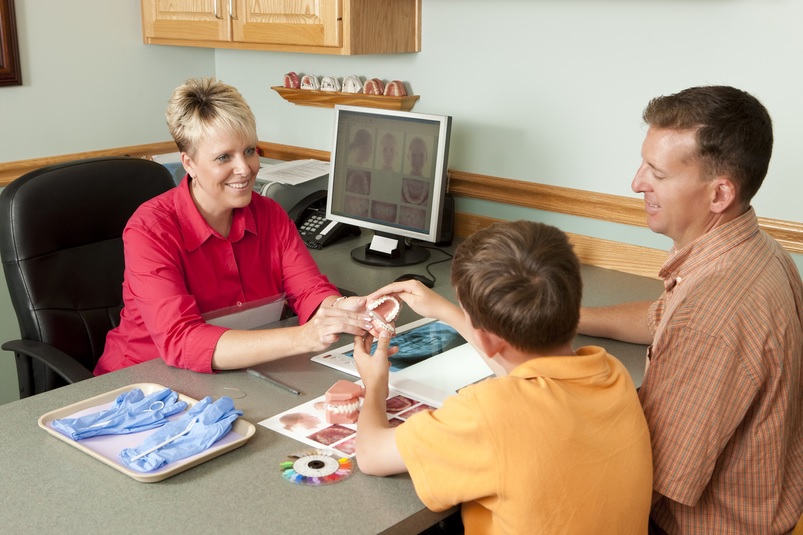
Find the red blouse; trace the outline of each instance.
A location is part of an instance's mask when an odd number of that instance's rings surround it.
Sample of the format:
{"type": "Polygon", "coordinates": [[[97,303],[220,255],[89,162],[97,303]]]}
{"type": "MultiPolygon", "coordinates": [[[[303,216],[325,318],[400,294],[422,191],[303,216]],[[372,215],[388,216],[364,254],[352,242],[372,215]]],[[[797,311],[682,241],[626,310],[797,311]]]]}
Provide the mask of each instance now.
{"type": "Polygon", "coordinates": [[[319,271],[292,222],[279,204],[256,193],[247,207],[234,210],[231,230],[228,237],[223,237],[209,226],[195,207],[189,192],[189,182],[186,177],[178,187],[143,204],[130,219],[123,234],[126,265],[123,286],[124,307],[120,325],[108,333],[104,352],[93,373],[98,375],[160,357],[170,366],[210,373],[213,351],[225,328],[207,324],[200,314],[285,293],[289,304],[297,313],[302,324],[314,313],[322,300],[339,292],[319,271]]]}

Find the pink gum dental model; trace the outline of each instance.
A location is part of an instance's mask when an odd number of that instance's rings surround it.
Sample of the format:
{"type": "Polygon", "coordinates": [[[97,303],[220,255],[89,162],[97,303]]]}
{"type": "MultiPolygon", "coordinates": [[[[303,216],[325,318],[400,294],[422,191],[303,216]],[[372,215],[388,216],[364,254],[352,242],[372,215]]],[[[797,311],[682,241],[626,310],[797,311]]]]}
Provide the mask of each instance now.
{"type": "Polygon", "coordinates": [[[331,387],[327,391],[325,395],[325,410],[327,422],[331,424],[344,424],[355,423],[358,419],[360,404],[360,399],[363,395],[364,389],[355,383],[344,380],[339,380],[331,387]]]}
{"type": "Polygon", "coordinates": [[[392,335],[396,333],[393,323],[398,317],[401,309],[401,302],[395,297],[388,295],[380,298],[370,303],[367,307],[368,314],[373,318],[372,323],[377,331],[384,330],[388,332],[392,335]]]}

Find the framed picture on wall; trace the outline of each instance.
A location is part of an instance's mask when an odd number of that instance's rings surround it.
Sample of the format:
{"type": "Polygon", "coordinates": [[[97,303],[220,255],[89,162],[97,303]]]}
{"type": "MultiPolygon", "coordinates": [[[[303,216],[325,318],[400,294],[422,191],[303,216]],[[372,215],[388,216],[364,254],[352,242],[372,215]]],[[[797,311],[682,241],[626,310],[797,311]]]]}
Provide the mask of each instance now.
{"type": "Polygon", "coordinates": [[[11,85],[22,85],[20,66],[15,14],[13,0],[0,0],[0,86],[11,85]]]}

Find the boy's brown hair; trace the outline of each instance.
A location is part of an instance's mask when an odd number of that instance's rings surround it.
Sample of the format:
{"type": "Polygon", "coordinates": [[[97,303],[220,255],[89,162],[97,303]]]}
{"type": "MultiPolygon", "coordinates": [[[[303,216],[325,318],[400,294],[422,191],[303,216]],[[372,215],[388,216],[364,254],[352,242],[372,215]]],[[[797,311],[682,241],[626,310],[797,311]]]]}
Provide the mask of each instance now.
{"type": "Polygon", "coordinates": [[[473,234],[458,247],[452,263],[451,280],[460,304],[468,315],[474,327],[495,334],[521,351],[545,353],[573,340],[577,328],[582,297],[582,283],[579,261],[565,233],[554,227],[528,220],[496,223],[473,234]]]}

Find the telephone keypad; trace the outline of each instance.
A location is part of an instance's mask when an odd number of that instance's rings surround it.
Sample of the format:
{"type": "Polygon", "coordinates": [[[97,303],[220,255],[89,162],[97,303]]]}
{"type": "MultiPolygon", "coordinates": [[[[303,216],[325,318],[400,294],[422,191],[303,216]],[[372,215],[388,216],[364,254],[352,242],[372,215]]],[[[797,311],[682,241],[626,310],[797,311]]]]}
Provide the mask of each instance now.
{"type": "Polygon", "coordinates": [[[325,217],[316,213],[310,216],[309,219],[304,222],[300,228],[302,234],[315,234],[326,221],[325,217]]]}
{"type": "Polygon", "coordinates": [[[334,222],[327,219],[325,209],[314,206],[308,206],[299,213],[294,213],[290,216],[296,223],[300,235],[307,248],[314,249],[320,249],[324,246],[337,240],[345,234],[360,235],[360,229],[352,226],[334,222]]]}

